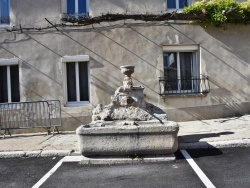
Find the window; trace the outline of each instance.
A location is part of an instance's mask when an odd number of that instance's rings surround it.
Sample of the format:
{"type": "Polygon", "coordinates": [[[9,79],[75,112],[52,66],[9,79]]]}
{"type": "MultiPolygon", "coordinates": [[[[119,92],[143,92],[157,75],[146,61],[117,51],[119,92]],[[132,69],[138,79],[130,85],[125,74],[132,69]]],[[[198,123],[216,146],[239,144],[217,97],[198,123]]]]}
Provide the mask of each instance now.
{"type": "Polygon", "coordinates": [[[208,91],[208,84],[205,77],[200,76],[200,67],[198,55],[198,45],[167,45],[163,47],[164,76],[164,77],[160,79],[161,90],[160,94],[180,94],[199,93],[208,91]]]}
{"type": "Polygon", "coordinates": [[[20,100],[19,81],[19,68],[17,62],[18,61],[0,60],[0,103],[11,102],[19,102],[20,100]]]}
{"type": "Polygon", "coordinates": [[[167,9],[168,11],[181,10],[185,7],[189,5],[190,5],[190,4],[189,0],[167,0],[167,9]]]}
{"type": "Polygon", "coordinates": [[[72,15],[78,17],[84,17],[88,16],[88,0],[65,0],[67,1],[66,4],[66,11],[67,15],[72,15]]]}
{"type": "Polygon", "coordinates": [[[9,19],[10,11],[10,5],[9,0],[0,0],[0,19],[1,17],[0,25],[5,25],[10,23],[10,17],[9,19]]]}
{"type": "Polygon", "coordinates": [[[89,104],[89,65],[88,60],[89,62],[89,56],[77,56],[73,57],[64,57],[63,59],[65,70],[65,79],[64,84],[65,82],[65,90],[66,106],[78,106],[86,104],[89,104]]]}

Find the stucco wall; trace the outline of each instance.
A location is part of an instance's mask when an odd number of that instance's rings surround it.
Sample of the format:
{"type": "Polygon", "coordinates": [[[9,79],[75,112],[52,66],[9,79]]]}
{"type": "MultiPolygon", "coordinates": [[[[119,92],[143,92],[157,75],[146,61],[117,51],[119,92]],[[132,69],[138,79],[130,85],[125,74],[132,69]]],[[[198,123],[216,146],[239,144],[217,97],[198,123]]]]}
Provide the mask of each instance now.
{"type": "Polygon", "coordinates": [[[49,19],[52,23],[56,23],[59,20],[62,13],[62,0],[41,0],[43,1],[37,0],[10,0],[10,11],[11,25],[19,27],[21,23],[22,27],[43,27],[49,25],[49,24],[45,19],[45,18],[49,19]]]}
{"type": "MultiPolygon", "coordinates": [[[[89,105],[78,107],[66,107],[62,106],[64,130],[74,130],[78,125],[91,121],[91,110],[99,103],[106,105],[110,102],[110,97],[118,86],[122,85],[123,76],[120,72],[119,66],[128,64],[137,66],[133,75],[134,85],[145,85],[145,97],[147,101],[165,110],[168,114],[170,120],[181,121],[200,119],[208,119],[249,113],[250,90],[249,86],[250,80],[250,49],[249,32],[250,26],[242,25],[228,25],[226,30],[212,27],[204,28],[198,25],[177,22],[169,23],[140,23],[124,25],[124,22],[116,22],[104,27],[98,24],[92,26],[69,28],[62,28],[39,31],[7,32],[1,28],[0,43],[0,55],[1,59],[18,58],[20,65],[20,87],[21,101],[28,101],[50,99],[60,99],[64,105],[65,98],[63,94],[63,75],[61,58],[65,56],[90,55],[90,87],[91,93],[89,105]],[[163,76],[163,65],[162,44],[189,44],[194,43],[200,45],[200,53],[202,74],[209,75],[211,91],[207,96],[175,97],[160,98],[158,77],[163,76]]],[[[22,26],[41,24],[38,20],[42,20],[42,24],[48,24],[42,19],[46,17],[58,22],[61,12],[61,0],[52,1],[24,0],[20,4],[19,0],[11,1],[13,18],[18,26],[21,22],[22,26]],[[26,3],[30,5],[27,9],[26,3]]],[[[107,5],[110,10],[124,10],[125,5],[121,5],[115,1],[90,1],[91,10],[104,10],[107,5]],[[107,3],[112,3],[110,8],[107,3]]],[[[151,4],[156,9],[161,8],[166,1],[156,0],[158,6],[151,4]]],[[[139,4],[140,1],[132,1],[139,4]]]]}
{"type": "Polygon", "coordinates": [[[166,10],[166,1],[164,0],[153,0],[155,1],[147,0],[135,0],[137,1],[131,0],[125,1],[109,0],[105,0],[101,1],[97,0],[94,0],[90,1],[90,12],[92,15],[96,15],[106,13],[127,13],[129,14],[134,13],[138,13],[155,12],[159,13],[166,10]]]}

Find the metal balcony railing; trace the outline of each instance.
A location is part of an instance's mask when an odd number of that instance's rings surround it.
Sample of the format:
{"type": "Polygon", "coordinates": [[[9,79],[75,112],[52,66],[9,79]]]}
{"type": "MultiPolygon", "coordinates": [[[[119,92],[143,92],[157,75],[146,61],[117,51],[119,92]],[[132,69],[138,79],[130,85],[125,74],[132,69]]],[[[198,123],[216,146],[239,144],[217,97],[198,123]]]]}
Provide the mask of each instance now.
{"type": "Polygon", "coordinates": [[[206,76],[202,75],[199,77],[184,78],[172,79],[168,79],[164,77],[160,77],[159,80],[160,88],[160,92],[159,94],[164,96],[165,95],[178,95],[197,94],[205,94],[210,92],[209,78],[206,76]]]}

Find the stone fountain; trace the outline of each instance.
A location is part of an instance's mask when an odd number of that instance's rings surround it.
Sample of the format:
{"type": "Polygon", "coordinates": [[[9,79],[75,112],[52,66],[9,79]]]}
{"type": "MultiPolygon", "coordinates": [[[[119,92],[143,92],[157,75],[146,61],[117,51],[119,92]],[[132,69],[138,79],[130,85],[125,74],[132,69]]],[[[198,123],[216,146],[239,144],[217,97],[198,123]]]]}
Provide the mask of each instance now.
{"type": "Polygon", "coordinates": [[[145,87],[139,86],[133,86],[131,75],[134,73],[134,66],[126,65],[128,66],[121,66],[121,71],[125,76],[123,82],[123,86],[119,87],[111,98],[111,104],[104,106],[100,104],[93,110],[92,121],[91,123],[78,127],[76,133],[78,137],[79,149],[82,155],[87,156],[95,156],[138,155],[165,155],[174,153],[178,147],[177,135],[179,128],[176,122],[167,121],[167,116],[165,112],[157,107],[145,101],[143,91],[145,87]]]}

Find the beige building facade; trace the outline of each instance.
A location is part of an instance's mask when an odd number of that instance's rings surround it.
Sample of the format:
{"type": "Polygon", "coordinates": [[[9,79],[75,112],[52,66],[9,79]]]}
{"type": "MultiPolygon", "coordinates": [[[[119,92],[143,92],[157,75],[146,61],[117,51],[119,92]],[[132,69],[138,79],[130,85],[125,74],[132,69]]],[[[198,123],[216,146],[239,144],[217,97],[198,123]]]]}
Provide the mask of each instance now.
{"type": "MultiPolygon", "coordinates": [[[[9,12],[2,13],[2,18],[9,14],[10,20],[2,20],[0,27],[0,67],[2,83],[0,95],[1,102],[7,102],[49,100],[60,100],[62,105],[63,126],[61,130],[74,130],[80,125],[91,121],[92,110],[100,103],[106,105],[110,103],[110,96],[114,94],[116,88],[122,85],[123,75],[120,71],[120,65],[135,65],[135,71],[133,77],[134,85],[144,86],[145,100],[164,110],[167,114],[169,120],[178,121],[184,121],[208,119],[246,114],[250,112],[250,42],[249,25],[227,25],[225,30],[211,26],[207,28],[187,21],[172,21],[150,22],[127,20],[112,22],[105,22],[83,26],[75,25],[61,21],[66,16],[81,16],[85,15],[93,17],[108,13],[129,14],[158,14],[172,11],[165,0],[130,0],[126,1],[112,0],[89,0],[83,1],[51,0],[6,0],[5,5],[9,2],[9,12]],[[9,87],[13,87],[10,94],[9,87]],[[3,76],[8,74],[14,77],[3,76]],[[51,26],[57,24],[57,28],[51,26]],[[15,88],[20,88],[18,92],[15,88]]],[[[180,1],[176,1],[173,7],[181,11],[180,1]]],[[[188,4],[194,2],[188,0],[188,4]]]]}

